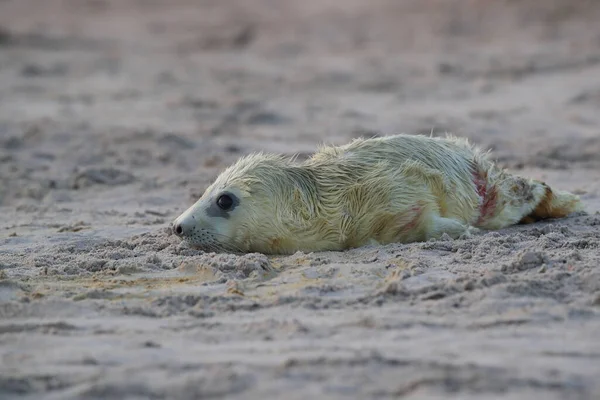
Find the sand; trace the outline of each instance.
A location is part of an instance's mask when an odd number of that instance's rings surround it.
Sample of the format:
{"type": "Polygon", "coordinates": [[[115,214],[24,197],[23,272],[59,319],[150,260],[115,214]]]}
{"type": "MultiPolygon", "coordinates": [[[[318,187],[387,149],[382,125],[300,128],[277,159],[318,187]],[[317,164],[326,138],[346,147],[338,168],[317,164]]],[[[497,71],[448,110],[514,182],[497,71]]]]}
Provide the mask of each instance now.
{"type": "Polygon", "coordinates": [[[234,399],[422,399],[599,399],[600,391],[600,5],[596,0],[403,0],[287,0],[153,0],[0,0],[0,399],[192,399],[224,397],[234,399]],[[286,256],[208,254],[185,247],[168,231],[169,223],[196,199],[221,170],[245,153],[264,150],[305,157],[321,142],[341,144],[357,137],[402,133],[443,135],[451,131],[493,151],[493,157],[510,170],[580,194],[588,212],[565,219],[483,233],[470,239],[368,247],[341,252],[286,256]]]}

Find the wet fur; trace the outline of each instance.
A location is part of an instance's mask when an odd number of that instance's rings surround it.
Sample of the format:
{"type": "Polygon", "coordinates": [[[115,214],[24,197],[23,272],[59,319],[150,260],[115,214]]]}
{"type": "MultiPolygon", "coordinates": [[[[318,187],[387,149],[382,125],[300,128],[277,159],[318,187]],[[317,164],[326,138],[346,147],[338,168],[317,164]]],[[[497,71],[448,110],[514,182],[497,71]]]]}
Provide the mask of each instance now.
{"type": "MultiPolygon", "coordinates": [[[[288,254],[298,251],[342,250],[369,244],[405,243],[438,238],[444,234],[454,238],[464,238],[481,229],[495,230],[519,223],[530,223],[542,219],[563,217],[582,208],[578,197],[567,192],[551,190],[545,183],[512,175],[497,167],[484,153],[463,139],[452,137],[443,138],[409,135],[397,135],[380,138],[358,139],[344,146],[323,146],[309,159],[301,163],[279,156],[259,153],[244,157],[221,174],[203,197],[208,198],[219,190],[234,188],[241,193],[240,211],[230,222],[229,233],[217,241],[221,249],[272,254],[288,254]]],[[[200,201],[185,212],[196,216],[210,231],[210,223],[202,213],[200,201]]],[[[201,247],[204,243],[190,243],[201,247]]]]}

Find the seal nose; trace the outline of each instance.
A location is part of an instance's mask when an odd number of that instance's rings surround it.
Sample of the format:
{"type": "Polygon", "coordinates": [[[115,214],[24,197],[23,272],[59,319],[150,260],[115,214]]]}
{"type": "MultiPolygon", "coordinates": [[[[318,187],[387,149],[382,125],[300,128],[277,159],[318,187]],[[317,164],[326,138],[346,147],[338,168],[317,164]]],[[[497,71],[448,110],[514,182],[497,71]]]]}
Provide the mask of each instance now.
{"type": "Polygon", "coordinates": [[[181,238],[188,236],[193,230],[194,223],[194,219],[189,217],[184,216],[178,218],[173,222],[172,227],[172,232],[177,236],[181,238]]]}
{"type": "Polygon", "coordinates": [[[177,224],[174,224],[172,229],[174,234],[180,237],[182,236],[183,232],[183,228],[180,223],[175,223],[177,224]]]}

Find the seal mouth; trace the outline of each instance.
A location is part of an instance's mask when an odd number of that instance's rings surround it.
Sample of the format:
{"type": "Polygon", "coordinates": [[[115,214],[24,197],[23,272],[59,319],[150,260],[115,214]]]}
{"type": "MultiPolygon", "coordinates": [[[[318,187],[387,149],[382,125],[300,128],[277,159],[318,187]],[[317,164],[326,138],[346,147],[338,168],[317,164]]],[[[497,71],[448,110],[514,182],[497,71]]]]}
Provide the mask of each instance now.
{"type": "Polygon", "coordinates": [[[243,253],[243,251],[233,244],[233,239],[219,233],[208,227],[201,226],[198,220],[192,215],[186,215],[184,214],[173,221],[172,221],[169,227],[170,233],[178,237],[182,242],[186,244],[191,248],[207,252],[222,253],[243,253]]]}
{"type": "Polygon", "coordinates": [[[234,245],[230,244],[231,240],[230,238],[218,234],[202,228],[194,227],[187,231],[178,224],[174,223],[171,227],[172,233],[179,237],[183,243],[187,244],[191,248],[207,252],[222,253],[244,253],[241,249],[234,245]],[[217,236],[223,236],[223,241],[218,240],[217,236]]]}
{"type": "Polygon", "coordinates": [[[186,243],[189,247],[195,250],[198,250],[206,252],[219,253],[241,254],[245,253],[243,251],[234,247],[216,242],[206,243],[207,242],[201,243],[195,243],[185,239],[181,240],[186,243]]]}

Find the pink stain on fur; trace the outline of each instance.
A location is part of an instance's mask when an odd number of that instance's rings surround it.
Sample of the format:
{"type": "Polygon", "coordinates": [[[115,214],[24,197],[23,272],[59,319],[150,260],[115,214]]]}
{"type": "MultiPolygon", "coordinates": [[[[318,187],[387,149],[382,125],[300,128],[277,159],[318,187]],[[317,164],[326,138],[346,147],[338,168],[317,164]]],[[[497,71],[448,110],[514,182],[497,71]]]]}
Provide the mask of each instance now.
{"type": "Polygon", "coordinates": [[[410,210],[414,215],[402,228],[401,232],[406,233],[418,226],[420,217],[421,217],[423,211],[423,207],[418,205],[417,206],[413,206],[410,210]]]}
{"type": "Polygon", "coordinates": [[[479,216],[476,224],[479,225],[483,224],[489,217],[493,215],[496,208],[497,202],[497,189],[493,186],[490,188],[488,188],[488,183],[486,178],[477,173],[474,173],[474,182],[476,189],[477,193],[481,198],[481,203],[479,207],[479,216]]]}

